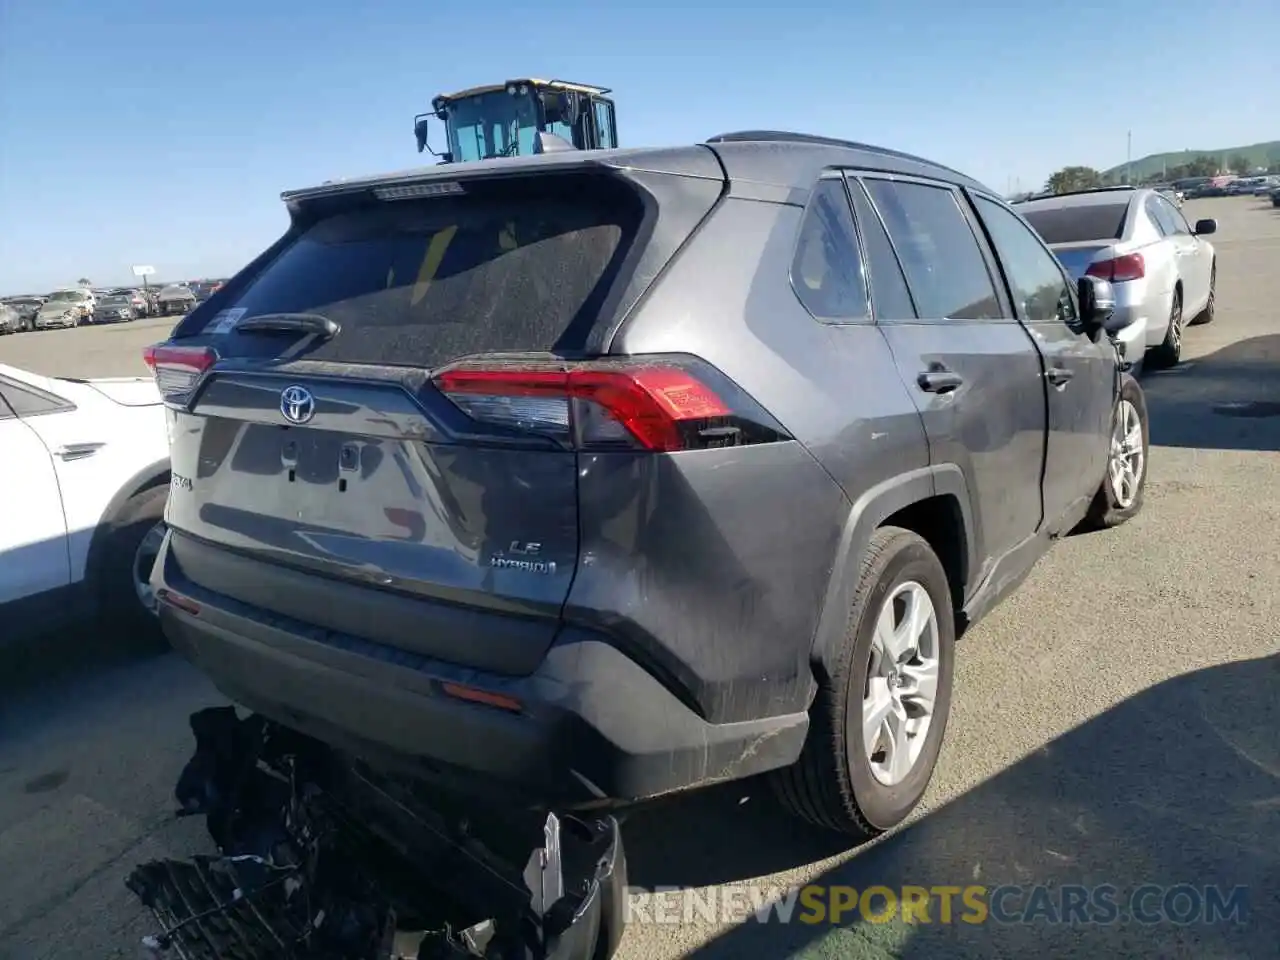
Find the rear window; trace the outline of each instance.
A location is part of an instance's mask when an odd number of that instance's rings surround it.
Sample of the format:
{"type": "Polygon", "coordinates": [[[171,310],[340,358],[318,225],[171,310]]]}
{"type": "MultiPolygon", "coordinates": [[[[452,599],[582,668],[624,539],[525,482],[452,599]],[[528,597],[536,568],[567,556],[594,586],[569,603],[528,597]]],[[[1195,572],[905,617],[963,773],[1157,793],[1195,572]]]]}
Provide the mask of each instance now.
{"type": "Polygon", "coordinates": [[[308,359],[388,365],[435,366],[461,356],[484,352],[536,352],[580,349],[600,311],[643,212],[636,194],[619,184],[539,183],[534,194],[529,188],[499,187],[500,195],[387,201],[338,213],[314,225],[265,269],[237,299],[205,322],[208,332],[260,340],[262,334],[236,334],[232,325],[250,317],[271,313],[320,313],[340,325],[340,333],[306,352],[308,359]]]}
{"type": "Polygon", "coordinates": [[[1035,228],[1047,244],[1053,244],[1121,239],[1128,205],[1128,200],[1119,203],[1109,204],[1092,204],[1036,210],[1018,209],[1024,218],[1035,228]]]}

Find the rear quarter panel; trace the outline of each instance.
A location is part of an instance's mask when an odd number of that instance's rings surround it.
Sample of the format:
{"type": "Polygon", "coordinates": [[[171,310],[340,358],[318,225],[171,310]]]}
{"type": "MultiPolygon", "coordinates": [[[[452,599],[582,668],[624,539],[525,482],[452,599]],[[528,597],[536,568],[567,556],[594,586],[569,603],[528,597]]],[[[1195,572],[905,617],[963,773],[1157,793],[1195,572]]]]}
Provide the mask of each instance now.
{"type": "Polygon", "coordinates": [[[690,353],[714,364],[760,402],[795,438],[794,442],[643,458],[586,458],[580,474],[583,558],[566,610],[570,618],[603,625],[662,663],[707,717],[721,722],[805,709],[812,693],[811,649],[851,508],[850,497],[929,462],[922,426],[879,331],[869,324],[837,326],[818,322],[802,308],[787,277],[802,209],[798,206],[727,198],[615,337],[611,353],[690,353]]]}

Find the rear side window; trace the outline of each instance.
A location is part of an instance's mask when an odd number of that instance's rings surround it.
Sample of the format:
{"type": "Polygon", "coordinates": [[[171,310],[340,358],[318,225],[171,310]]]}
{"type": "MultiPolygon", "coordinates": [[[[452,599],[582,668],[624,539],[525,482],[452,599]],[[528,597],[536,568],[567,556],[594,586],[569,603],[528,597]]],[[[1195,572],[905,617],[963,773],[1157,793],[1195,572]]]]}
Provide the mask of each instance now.
{"type": "Polygon", "coordinates": [[[207,332],[236,335],[233,324],[254,316],[275,313],[318,313],[341,325],[338,335],[306,352],[309,359],[389,365],[435,366],[472,353],[535,352],[578,349],[594,323],[643,215],[639,199],[623,186],[539,183],[534,194],[529,187],[500,186],[501,195],[390,201],[338,213],[314,225],[262,272],[207,332]]]}
{"type": "Polygon", "coordinates": [[[68,402],[44,393],[27,389],[8,382],[0,382],[0,395],[5,403],[0,403],[0,418],[11,412],[19,417],[28,417],[74,409],[73,405],[68,402]]]}
{"type": "Polygon", "coordinates": [[[878,209],[900,260],[919,315],[924,318],[996,319],[1001,317],[1001,307],[981,249],[968,221],[958,205],[954,192],[950,189],[909,182],[867,179],[865,183],[873,201],[878,209]]]}
{"type": "Polygon", "coordinates": [[[864,189],[855,181],[850,181],[850,190],[867,260],[873,309],[877,320],[908,320],[916,318],[916,312],[899,262],[879,217],[867,198],[864,189]]]}
{"type": "Polygon", "coordinates": [[[842,179],[823,179],[814,187],[802,221],[790,273],[793,287],[805,308],[818,319],[839,321],[867,320],[869,316],[866,286],[852,214],[842,179]]]}
{"type": "Polygon", "coordinates": [[[1019,208],[1019,212],[1036,230],[1047,244],[1118,240],[1123,237],[1128,201],[1118,203],[1096,204],[1086,204],[1045,209],[1033,209],[1019,208]]]}

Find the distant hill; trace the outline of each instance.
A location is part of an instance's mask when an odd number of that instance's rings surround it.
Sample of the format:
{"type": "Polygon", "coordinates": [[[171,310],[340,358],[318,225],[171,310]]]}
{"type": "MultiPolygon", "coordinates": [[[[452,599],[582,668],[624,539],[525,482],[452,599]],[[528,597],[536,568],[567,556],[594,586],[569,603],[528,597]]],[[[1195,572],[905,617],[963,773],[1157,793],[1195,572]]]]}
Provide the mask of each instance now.
{"type": "Polygon", "coordinates": [[[1120,164],[1103,172],[1105,176],[1120,176],[1124,174],[1128,165],[1131,179],[1140,180],[1161,175],[1163,170],[1187,163],[1199,156],[1213,156],[1223,162],[1237,154],[1247,157],[1252,166],[1266,166],[1280,162],[1280,140],[1242,146],[1204,150],[1189,150],[1154,154],[1132,161],[1130,165],[1120,164]]]}

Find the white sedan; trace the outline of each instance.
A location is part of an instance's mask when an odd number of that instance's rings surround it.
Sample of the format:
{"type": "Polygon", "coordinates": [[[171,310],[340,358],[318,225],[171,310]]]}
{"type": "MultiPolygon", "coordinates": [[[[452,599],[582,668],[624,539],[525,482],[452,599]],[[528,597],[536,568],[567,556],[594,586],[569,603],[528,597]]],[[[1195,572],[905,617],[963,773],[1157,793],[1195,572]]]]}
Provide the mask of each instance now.
{"type": "Polygon", "coordinates": [[[120,628],[155,631],[149,575],[163,533],[162,520],[170,483],[167,414],[153,380],[146,378],[71,380],[44,377],[0,364],[0,644],[21,634],[44,632],[71,619],[97,614],[120,628]]]}

